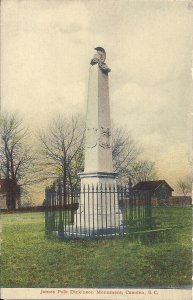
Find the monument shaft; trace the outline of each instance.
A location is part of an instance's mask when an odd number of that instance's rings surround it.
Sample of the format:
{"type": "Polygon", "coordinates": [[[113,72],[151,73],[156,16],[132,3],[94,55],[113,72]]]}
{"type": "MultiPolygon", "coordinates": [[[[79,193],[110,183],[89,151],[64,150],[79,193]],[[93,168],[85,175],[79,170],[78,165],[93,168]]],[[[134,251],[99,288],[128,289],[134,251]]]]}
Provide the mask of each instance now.
{"type": "Polygon", "coordinates": [[[108,73],[105,74],[99,67],[98,64],[96,64],[90,67],[89,78],[88,100],[87,105],[86,135],[85,162],[85,167],[84,172],[94,172],[96,173],[101,172],[112,173],[113,170],[112,165],[112,147],[111,136],[110,115],[109,94],[108,77],[108,73]]]}

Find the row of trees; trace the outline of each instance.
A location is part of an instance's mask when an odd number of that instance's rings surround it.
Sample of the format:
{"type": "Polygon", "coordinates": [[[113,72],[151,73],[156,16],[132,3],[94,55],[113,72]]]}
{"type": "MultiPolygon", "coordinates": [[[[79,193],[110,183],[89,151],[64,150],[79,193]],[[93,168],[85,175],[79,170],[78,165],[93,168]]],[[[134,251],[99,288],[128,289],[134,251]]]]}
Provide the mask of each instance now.
{"type": "Polygon", "coordinates": [[[29,185],[31,185],[33,181],[33,168],[35,165],[35,157],[31,147],[28,142],[29,138],[29,133],[27,129],[23,127],[21,120],[14,115],[4,114],[0,121],[0,136],[1,140],[0,147],[0,170],[1,178],[6,179],[6,183],[5,186],[7,190],[8,195],[7,200],[7,207],[11,209],[16,209],[16,201],[18,201],[18,205],[20,205],[21,194],[20,183],[23,191],[29,185]]]}
{"type": "MultiPolygon", "coordinates": [[[[36,150],[33,145],[32,138],[28,129],[24,127],[22,120],[12,114],[4,114],[1,119],[0,128],[1,141],[0,152],[0,165],[1,177],[13,183],[12,186],[19,186],[23,192],[28,187],[38,182],[50,179],[54,182],[59,177],[62,181],[63,191],[66,196],[67,189],[72,192],[80,185],[80,179],[77,173],[83,171],[84,161],[84,135],[85,127],[84,123],[80,117],[73,117],[69,120],[60,116],[51,122],[46,130],[41,130],[36,138],[36,150]]],[[[112,144],[112,148],[114,171],[118,172],[120,181],[128,182],[129,178],[135,183],[147,180],[152,180],[157,178],[157,174],[154,162],[138,159],[142,153],[142,149],[132,137],[130,133],[125,128],[117,127],[113,124],[112,133],[113,139],[112,144]]],[[[12,192],[7,204],[8,208],[12,209],[16,209],[16,203],[20,204],[20,194],[12,192]]]]}

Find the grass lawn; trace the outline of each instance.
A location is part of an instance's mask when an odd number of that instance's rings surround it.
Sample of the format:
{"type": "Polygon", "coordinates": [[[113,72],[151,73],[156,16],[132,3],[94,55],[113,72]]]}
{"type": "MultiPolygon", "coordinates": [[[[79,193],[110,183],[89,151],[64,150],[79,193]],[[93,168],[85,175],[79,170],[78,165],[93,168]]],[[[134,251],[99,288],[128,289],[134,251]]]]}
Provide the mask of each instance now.
{"type": "Polygon", "coordinates": [[[49,239],[45,238],[44,227],[44,213],[26,213],[4,214],[0,216],[3,224],[1,258],[2,262],[1,281],[1,287],[99,287],[103,288],[108,287],[174,287],[191,286],[191,277],[192,273],[191,269],[192,253],[191,243],[192,225],[191,221],[192,209],[189,207],[183,207],[169,208],[159,207],[153,209],[153,215],[160,218],[160,226],[168,227],[178,225],[172,234],[172,238],[162,242],[152,242],[148,244],[144,244],[140,242],[131,242],[128,237],[116,237],[111,239],[86,241],[63,241],[55,239],[49,239]]]}

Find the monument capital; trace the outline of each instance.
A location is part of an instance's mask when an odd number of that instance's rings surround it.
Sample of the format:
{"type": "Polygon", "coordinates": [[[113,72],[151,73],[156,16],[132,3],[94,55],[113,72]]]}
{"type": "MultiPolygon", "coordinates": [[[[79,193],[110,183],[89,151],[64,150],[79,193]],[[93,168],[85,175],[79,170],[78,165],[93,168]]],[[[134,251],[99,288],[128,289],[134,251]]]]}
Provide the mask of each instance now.
{"type": "Polygon", "coordinates": [[[111,71],[110,67],[109,69],[105,62],[106,56],[106,52],[104,48],[100,47],[95,47],[97,48],[93,48],[97,51],[94,56],[90,63],[92,65],[98,64],[99,68],[103,71],[102,72],[107,74],[107,73],[111,71]]]}

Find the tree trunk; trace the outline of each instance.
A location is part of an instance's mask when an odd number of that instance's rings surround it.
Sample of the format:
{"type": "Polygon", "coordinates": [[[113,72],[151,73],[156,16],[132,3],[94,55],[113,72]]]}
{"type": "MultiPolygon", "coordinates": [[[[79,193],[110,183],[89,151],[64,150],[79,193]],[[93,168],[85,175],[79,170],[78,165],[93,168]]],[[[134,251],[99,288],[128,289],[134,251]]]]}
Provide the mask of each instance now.
{"type": "Polygon", "coordinates": [[[63,193],[64,205],[68,204],[67,203],[67,188],[66,183],[67,185],[67,180],[66,176],[67,176],[66,172],[66,168],[64,168],[63,172],[63,176],[62,180],[63,184],[63,193]]]}
{"type": "Polygon", "coordinates": [[[17,197],[15,193],[14,194],[13,190],[8,190],[7,193],[6,199],[6,203],[8,210],[16,210],[16,201],[17,197]]]}
{"type": "Polygon", "coordinates": [[[17,196],[18,209],[22,208],[21,207],[21,199],[20,195],[17,195],[17,196]]]}

